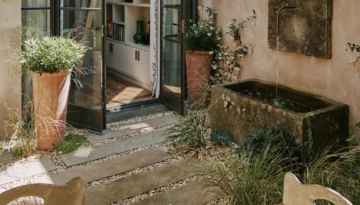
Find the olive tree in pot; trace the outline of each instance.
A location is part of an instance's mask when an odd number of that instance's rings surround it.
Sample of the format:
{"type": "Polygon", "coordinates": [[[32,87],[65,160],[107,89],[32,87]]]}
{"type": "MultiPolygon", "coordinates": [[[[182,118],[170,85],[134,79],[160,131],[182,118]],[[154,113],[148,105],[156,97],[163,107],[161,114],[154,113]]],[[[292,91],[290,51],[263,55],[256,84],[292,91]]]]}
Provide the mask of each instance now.
{"type": "Polygon", "coordinates": [[[37,149],[42,150],[51,150],[64,142],[67,106],[71,75],[71,71],[77,67],[86,51],[86,47],[72,39],[67,37],[45,37],[43,38],[34,38],[27,40],[23,43],[22,51],[17,59],[24,69],[30,71],[33,79],[33,99],[35,118],[37,149]]]}
{"type": "Polygon", "coordinates": [[[219,49],[222,33],[220,27],[216,27],[216,16],[217,12],[209,7],[199,6],[199,10],[203,11],[207,14],[207,18],[198,23],[188,27],[187,31],[185,35],[185,52],[186,58],[187,76],[188,94],[190,101],[195,101],[200,99],[205,91],[205,89],[203,85],[204,79],[209,79],[211,75],[212,65],[214,57],[214,53],[219,49]]]}

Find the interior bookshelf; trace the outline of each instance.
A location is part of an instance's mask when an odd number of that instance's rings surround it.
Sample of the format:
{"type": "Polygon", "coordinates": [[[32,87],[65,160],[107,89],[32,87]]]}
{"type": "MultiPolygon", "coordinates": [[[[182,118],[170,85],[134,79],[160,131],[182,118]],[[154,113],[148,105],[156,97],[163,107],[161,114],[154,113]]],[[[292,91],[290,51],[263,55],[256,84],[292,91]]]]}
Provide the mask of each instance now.
{"type": "Polygon", "coordinates": [[[133,3],[129,3],[124,0],[107,0],[106,5],[106,19],[107,23],[106,34],[107,40],[110,40],[115,43],[125,44],[126,45],[148,51],[150,50],[150,45],[136,44],[134,41],[133,37],[137,30],[137,21],[142,19],[144,27],[143,29],[144,33],[149,33],[150,25],[147,23],[150,22],[150,4],[143,4],[141,0],[133,0],[133,3]]]}
{"type": "MultiPolygon", "coordinates": [[[[150,12],[152,8],[150,4],[143,4],[141,0],[135,0],[131,3],[125,2],[125,0],[106,0],[106,20],[112,23],[107,23],[106,34],[106,64],[109,72],[127,81],[128,81],[148,90],[152,90],[151,83],[151,73],[150,75],[151,67],[150,47],[154,42],[150,41],[150,45],[137,44],[132,37],[137,33],[137,21],[143,21],[143,33],[150,33],[150,24],[149,24],[151,17],[150,12]]],[[[155,22],[152,18],[151,23],[155,22]]]]}

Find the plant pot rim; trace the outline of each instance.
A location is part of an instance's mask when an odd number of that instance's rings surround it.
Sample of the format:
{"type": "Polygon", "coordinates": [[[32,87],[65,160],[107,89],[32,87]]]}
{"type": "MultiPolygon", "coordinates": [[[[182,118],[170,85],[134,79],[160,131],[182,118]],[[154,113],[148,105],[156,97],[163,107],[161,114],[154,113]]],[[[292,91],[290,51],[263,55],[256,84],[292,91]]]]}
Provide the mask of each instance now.
{"type": "Polygon", "coordinates": [[[211,52],[212,51],[197,51],[185,50],[186,53],[201,53],[199,54],[208,53],[206,54],[212,55],[214,54],[208,54],[211,52]]]}
{"type": "Polygon", "coordinates": [[[30,70],[31,73],[41,75],[45,75],[43,74],[47,75],[58,74],[62,74],[67,75],[71,73],[71,69],[67,69],[69,70],[57,71],[52,73],[48,72],[44,72],[41,74],[40,74],[35,71],[30,70]]]}

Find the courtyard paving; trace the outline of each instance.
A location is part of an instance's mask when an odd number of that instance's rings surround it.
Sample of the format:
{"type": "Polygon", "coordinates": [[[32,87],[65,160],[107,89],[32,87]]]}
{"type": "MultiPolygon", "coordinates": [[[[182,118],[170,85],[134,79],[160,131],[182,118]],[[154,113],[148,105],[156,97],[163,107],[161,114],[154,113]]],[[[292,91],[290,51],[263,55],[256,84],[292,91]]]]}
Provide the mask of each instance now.
{"type": "Polygon", "coordinates": [[[44,158],[31,162],[12,165],[0,173],[0,185],[21,179],[26,180],[30,183],[64,184],[76,177],[82,177],[87,184],[85,194],[85,205],[108,204],[115,204],[119,202],[126,202],[137,205],[142,204],[190,204],[206,204],[209,200],[210,195],[198,184],[191,181],[199,173],[198,169],[200,161],[193,158],[188,158],[179,160],[168,154],[162,144],[166,137],[162,128],[177,122],[178,118],[174,115],[166,115],[161,117],[145,120],[124,125],[118,124],[108,126],[108,130],[104,135],[88,134],[85,136],[92,142],[93,146],[82,148],[72,153],[60,155],[61,160],[65,163],[66,168],[57,172],[50,172],[57,169],[50,158],[44,158]],[[158,194],[152,194],[153,190],[159,189],[163,190],[167,186],[166,190],[158,194]],[[138,133],[130,138],[122,138],[122,136],[128,135],[138,133]],[[135,196],[145,195],[148,195],[140,200],[138,196],[135,201],[135,196]],[[182,183],[184,185],[177,187],[172,184],[182,183]],[[140,151],[131,152],[138,148],[140,151]],[[118,156],[121,152],[126,154],[118,156]],[[98,140],[102,143],[97,144],[98,140]]]}

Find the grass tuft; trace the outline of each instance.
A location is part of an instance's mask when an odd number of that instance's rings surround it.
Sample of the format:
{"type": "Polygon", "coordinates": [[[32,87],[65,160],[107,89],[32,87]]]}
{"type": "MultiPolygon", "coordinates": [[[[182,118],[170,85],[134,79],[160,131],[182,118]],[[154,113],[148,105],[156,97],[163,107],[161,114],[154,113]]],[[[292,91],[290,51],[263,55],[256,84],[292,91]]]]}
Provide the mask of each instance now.
{"type": "Polygon", "coordinates": [[[90,143],[87,139],[87,138],[82,135],[75,133],[67,133],[65,136],[65,142],[57,147],[55,150],[56,152],[60,152],[64,154],[70,153],[76,150],[80,147],[84,146],[88,146],[90,143]]]}
{"type": "Polygon", "coordinates": [[[18,146],[20,147],[16,147],[12,149],[11,148],[10,154],[11,152],[11,156],[17,158],[23,155],[24,154],[23,151],[22,147],[18,146]]]}

